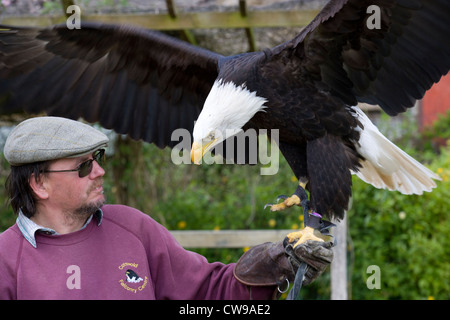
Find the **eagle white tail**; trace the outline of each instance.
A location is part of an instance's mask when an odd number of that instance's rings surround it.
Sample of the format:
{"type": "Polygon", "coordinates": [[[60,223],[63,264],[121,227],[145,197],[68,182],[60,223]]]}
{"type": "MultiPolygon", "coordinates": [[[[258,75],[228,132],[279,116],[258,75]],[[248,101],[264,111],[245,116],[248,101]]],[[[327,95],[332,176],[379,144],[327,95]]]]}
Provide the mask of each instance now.
{"type": "Polygon", "coordinates": [[[421,194],[425,191],[430,192],[436,185],[433,179],[440,180],[438,176],[403,151],[385,137],[362,111],[357,107],[352,107],[357,114],[359,121],[363,124],[364,128],[360,131],[359,145],[356,145],[357,150],[366,160],[361,162],[363,167],[356,173],[358,177],[367,183],[371,184],[377,188],[384,188],[390,190],[396,190],[404,194],[421,194]]]}

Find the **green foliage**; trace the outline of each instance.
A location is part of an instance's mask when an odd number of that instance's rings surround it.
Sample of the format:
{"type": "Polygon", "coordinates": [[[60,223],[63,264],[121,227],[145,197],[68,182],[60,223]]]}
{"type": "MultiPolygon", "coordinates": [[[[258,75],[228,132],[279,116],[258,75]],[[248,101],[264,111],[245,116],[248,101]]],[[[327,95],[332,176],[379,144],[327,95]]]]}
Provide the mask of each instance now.
{"type": "Polygon", "coordinates": [[[450,109],[446,114],[442,114],[438,115],[438,118],[431,127],[426,127],[423,133],[425,148],[437,150],[441,145],[445,145],[446,141],[450,140],[450,109]]]}
{"type": "Polygon", "coordinates": [[[48,1],[44,1],[42,5],[42,14],[60,13],[62,12],[61,1],[50,1],[46,0],[48,1]]]}
{"type": "MultiPolygon", "coordinates": [[[[100,11],[118,11],[129,6],[129,0],[99,0],[94,4],[89,0],[78,0],[73,2],[76,5],[80,6],[83,13],[85,9],[100,11]]],[[[61,0],[45,0],[42,4],[42,9],[41,14],[60,14],[64,12],[61,0]]],[[[64,5],[67,6],[68,1],[64,1],[64,5]]]]}
{"type": "Polygon", "coordinates": [[[448,299],[450,295],[450,250],[449,246],[450,222],[449,212],[450,208],[450,201],[448,197],[450,190],[450,146],[443,149],[441,154],[429,164],[429,168],[440,175],[443,181],[437,181],[437,188],[420,196],[414,195],[407,196],[399,193],[376,189],[356,178],[354,180],[354,200],[352,209],[349,213],[350,221],[350,230],[354,252],[352,287],[353,298],[360,299],[448,299]],[[381,290],[367,290],[366,281],[368,275],[365,271],[369,265],[376,265],[380,267],[381,273],[381,290]]]}
{"type": "Polygon", "coordinates": [[[450,139],[450,109],[446,114],[442,114],[438,115],[438,119],[434,122],[433,126],[426,128],[425,133],[425,137],[432,139],[432,138],[439,137],[445,139],[450,139]]]}
{"type": "MultiPolygon", "coordinates": [[[[9,205],[9,201],[6,197],[5,190],[0,195],[0,233],[15,223],[16,216],[14,214],[12,209],[9,205]]],[[[5,159],[2,152],[0,159],[0,182],[1,190],[4,190],[2,186],[5,186],[6,179],[9,173],[9,165],[5,159]]]]}

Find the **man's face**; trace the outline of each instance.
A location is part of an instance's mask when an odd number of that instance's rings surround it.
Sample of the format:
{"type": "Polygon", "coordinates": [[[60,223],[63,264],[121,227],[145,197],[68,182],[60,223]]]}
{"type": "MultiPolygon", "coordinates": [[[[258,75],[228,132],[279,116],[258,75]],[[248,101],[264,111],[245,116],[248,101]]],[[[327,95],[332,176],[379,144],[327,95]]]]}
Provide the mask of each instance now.
{"type": "MultiPolygon", "coordinates": [[[[47,204],[68,214],[87,215],[94,213],[97,209],[103,205],[105,201],[105,197],[103,193],[103,176],[105,172],[97,162],[93,161],[92,171],[87,176],[80,178],[77,171],[71,172],[47,173],[46,180],[48,195],[47,204]]],[[[75,169],[82,163],[93,158],[92,154],[74,158],[56,160],[50,164],[49,171],[66,170],[75,169]]]]}

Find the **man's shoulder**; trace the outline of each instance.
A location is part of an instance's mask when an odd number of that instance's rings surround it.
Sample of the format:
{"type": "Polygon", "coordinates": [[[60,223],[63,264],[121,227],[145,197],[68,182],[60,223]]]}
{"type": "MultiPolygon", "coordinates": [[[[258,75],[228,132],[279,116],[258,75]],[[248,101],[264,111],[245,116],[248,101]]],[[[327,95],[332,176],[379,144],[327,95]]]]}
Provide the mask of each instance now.
{"type": "Polygon", "coordinates": [[[18,224],[15,224],[13,225],[3,232],[0,232],[0,243],[4,242],[5,241],[10,241],[11,238],[15,242],[20,235],[20,231],[17,225],[18,224]]]}
{"type": "Polygon", "coordinates": [[[0,255],[1,255],[6,252],[10,252],[18,248],[18,243],[21,239],[22,237],[19,230],[18,226],[15,224],[3,232],[0,233],[0,255]]]}
{"type": "Polygon", "coordinates": [[[101,209],[104,214],[108,217],[121,218],[125,215],[123,214],[129,215],[133,218],[142,218],[142,216],[148,216],[136,208],[134,208],[129,206],[117,204],[107,204],[103,206],[102,205],[101,209]]]}
{"type": "Polygon", "coordinates": [[[107,221],[111,222],[117,225],[134,233],[144,230],[148,231],[149,228],[158,228],[159,224],[148,215],[144,213],[137,209],[124,205],[104,205],[101,209],[103,213],[103,219],[107,221]]]}

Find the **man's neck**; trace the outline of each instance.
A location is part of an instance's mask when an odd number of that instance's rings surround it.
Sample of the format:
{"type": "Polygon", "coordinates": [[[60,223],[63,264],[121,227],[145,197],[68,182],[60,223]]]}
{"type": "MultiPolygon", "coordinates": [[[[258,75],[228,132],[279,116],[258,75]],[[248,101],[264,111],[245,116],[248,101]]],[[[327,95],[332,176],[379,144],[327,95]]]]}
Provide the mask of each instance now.
{"type": "Polygon", "coordinates": [[[48,210],[38,210],[34,216],[30,218],[32,221],[39,225],[43,227],[48,228],[55,230],[59,234],[66,234],[74,232],[80,230],[88,219],[90,215],[86,216],[78,215],[62,212],[56,212],[48,210]]]}

